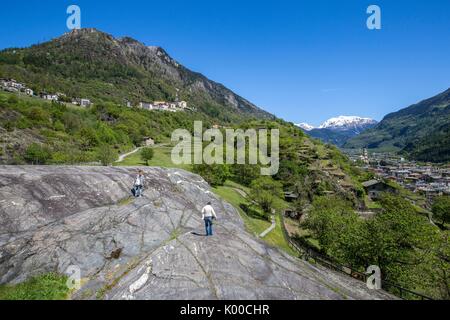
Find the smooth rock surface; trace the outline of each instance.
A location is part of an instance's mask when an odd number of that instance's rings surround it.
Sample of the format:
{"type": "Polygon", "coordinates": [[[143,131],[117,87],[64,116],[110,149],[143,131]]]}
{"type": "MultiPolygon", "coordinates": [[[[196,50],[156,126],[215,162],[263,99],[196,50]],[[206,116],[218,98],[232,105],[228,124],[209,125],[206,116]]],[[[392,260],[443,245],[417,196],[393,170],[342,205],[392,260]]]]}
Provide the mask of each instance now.
{"type": "Polygon", "coordinates": [[[0,283],[18,283],[34,275],[52,271],[64,273],[69,266],[79,266],[83,279],[82,288],[73,295],[74,299],[316,299],[389,299],[394,298],[383,291],[371,291],[361,282],[318,266],[294,258],[269,246],[247,233],[237,211],[212,193],[207,183],[200,177],[181,170],[154,168],[144,168],[147,184],[144,198],[128,200],[136,168],[9,166],[0,166],[0,283]],[[205,237],[200,211],[208,201],[212,202],[219,216],[213,237],[205,237]]]}

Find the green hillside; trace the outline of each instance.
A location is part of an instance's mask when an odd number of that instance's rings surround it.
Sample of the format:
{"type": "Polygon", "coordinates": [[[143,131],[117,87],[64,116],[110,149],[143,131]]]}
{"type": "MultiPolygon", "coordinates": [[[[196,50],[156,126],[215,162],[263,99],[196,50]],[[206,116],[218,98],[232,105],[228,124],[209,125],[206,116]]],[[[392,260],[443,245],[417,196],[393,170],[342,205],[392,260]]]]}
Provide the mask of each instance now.
{"type": "Polygon", "coordinates": [[[166,101],[175,101],[179,89],[178,99],[187,101],[190,107],[195,108],[205,114],[228,122],[235,121],[243,117],[273,118],[274,117],[221,85],[208,79],[202,75],[189,70],[173,59],[161,47],[150,47],[128,37],[117,39],[110,35],[94,29],[82,29],[73,31],[51,41],[23,49],[8,49],[0,52],[0,78],[11,78],[24,83],[38,93],[42,91],[50,93],[64,93],[70,98],[90,98],[94,103],[109,102],[123,104],[128,101],[137,106],[139,102],[166,101]]]}
{"type": "Polygon", "coordinates": [[[344,148],[368,148],[376,151],[399,152],[419,161],[442,162],[450,162],[450,89],[443,93],[385,117],[382,122],[373,129],[371,129],[352,139],[345,144],[344,148]]]}

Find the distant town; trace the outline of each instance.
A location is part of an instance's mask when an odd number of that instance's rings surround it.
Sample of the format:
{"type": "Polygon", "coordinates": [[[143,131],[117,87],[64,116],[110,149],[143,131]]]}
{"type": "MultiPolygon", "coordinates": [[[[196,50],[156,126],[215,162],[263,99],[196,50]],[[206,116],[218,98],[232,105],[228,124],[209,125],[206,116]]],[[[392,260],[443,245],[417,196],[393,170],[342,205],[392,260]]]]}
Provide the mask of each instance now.
{"type": "MultiPolygon", "coordinates": [[[[41,92],[37,94],[31,89],[24,84],[12,79],[0,79],[0,89],[13,93],[23,93],[31,97],[35,97],[50,101],[66,103],[70,103],[77,106],[86,107],[91,107],[93,104],[90,99],[84,98],[74,98],[70,99],[63,93],[55,93],[41,92]]],[[[125,105],[130,108],[136,107],[137,108],[150,111],[154,110],[161,111],[174,112],[192,110],[194,109],[188,107],[188,103],[185,101],[180,101],[177,94],[176,101],[174,102],[159,101],[149,102],[141,102],[137,105],[134,106],[130,101],[126,101],[125,105]]]]}
{"type": "Polygon", "coordinates": [[[387,153],[370,153],[365,149],[359,153],[347,153],[352,160],[364,169],[374,172],[378,180],[391,180],[401,185],[407,189],[415,193],[419,193],[429,198],[445,195],[450,195],[450,166],[440,166],[432,164],[425,164],[407,160],[398,155],[387,153]]]}

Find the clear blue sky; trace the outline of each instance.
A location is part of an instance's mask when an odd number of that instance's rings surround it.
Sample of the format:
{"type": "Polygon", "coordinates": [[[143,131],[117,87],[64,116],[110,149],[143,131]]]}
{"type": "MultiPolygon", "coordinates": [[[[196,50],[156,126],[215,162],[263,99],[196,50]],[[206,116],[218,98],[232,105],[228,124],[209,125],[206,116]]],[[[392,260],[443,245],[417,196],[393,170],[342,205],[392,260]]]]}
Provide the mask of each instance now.
{"type": "Polygon", "coordinates": [[[219,0],[198,1],[194,0],[147,1],[28,0],[24,1],[3,1],[0,13],[0,48],[26,46],[56,37],[66,32],[66,7],[71,4],[80,5],[82,12],[82,27],[94,27],[117,36],[128,35],[149,45],[163,46],[173,57],[186,66],[222,83],[259,106],[287,120],[295,122],[308,122],[316,125],[333,116],[342,115],[368,116],[380,120],[384,115],[450,88],[450,0],[311,0],[273,1],[219,0]],[[382,7],[382,31],[371,31],[366,28],[366,9],[372,3],[382,7]]]}

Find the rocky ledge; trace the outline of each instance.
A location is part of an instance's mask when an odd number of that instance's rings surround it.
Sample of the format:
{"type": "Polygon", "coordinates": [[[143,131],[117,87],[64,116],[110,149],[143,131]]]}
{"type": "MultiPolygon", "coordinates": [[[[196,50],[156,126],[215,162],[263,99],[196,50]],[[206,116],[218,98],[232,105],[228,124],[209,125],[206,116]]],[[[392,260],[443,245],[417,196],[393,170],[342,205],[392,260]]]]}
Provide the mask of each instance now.
{"type": "Polygon", "coordinates": [[[69,266],[77,266],[81,269],[82,287],[73,295],[73,299],[272,299],[392,299],[390,295],[382,291],[371,291],[363,283],[323,268],[297,259],[269,246],[247,233],[236,209],[213,194],[205,181],[200,177],[181,170],[154,168],[144,168],[148,187],[142,199],[128,199],[136,168],[9,166],[0,166],[0,283],[18,283],[32,276],[48,272],[65,273],[69,266]],[[208,201],[212,202],[219,215],[214,237],[205,238],[200,210],[208,201]]]}

